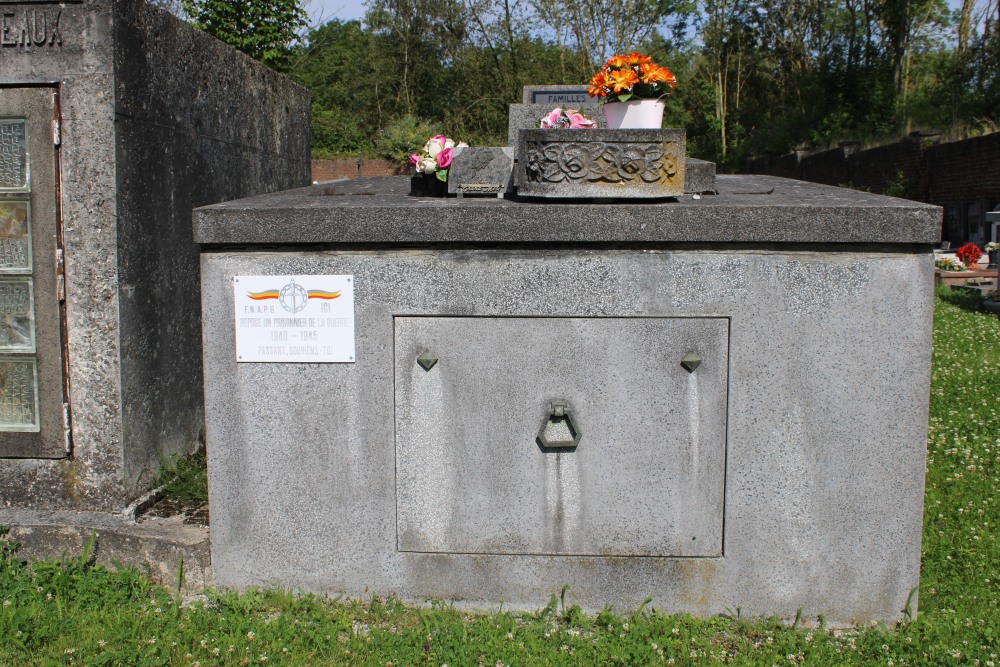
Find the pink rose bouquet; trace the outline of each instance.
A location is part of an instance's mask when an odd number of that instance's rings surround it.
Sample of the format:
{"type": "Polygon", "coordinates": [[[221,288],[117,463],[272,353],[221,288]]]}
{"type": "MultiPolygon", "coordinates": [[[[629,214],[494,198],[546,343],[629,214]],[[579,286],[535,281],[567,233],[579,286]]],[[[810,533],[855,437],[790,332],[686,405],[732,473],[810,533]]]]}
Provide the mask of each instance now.
{"type": "Polygon", "coordinates": [[[590,129],[596,127],[595,121],[588,118],[578,111],[573,109],[554,108],[546,117],[541,119],[539,128],[544,129],[590,129]]]}
{"type": "Polygon", "coordinates": [[[433,174],[441,181],[447,181],[448,170],[451,165],[456,149],[467,147],[468,143],[458,142],[439,134],[430,138],[425,145],[421,153],[415,153],[410,155],[409,161],[418,173],[433,174]]]}

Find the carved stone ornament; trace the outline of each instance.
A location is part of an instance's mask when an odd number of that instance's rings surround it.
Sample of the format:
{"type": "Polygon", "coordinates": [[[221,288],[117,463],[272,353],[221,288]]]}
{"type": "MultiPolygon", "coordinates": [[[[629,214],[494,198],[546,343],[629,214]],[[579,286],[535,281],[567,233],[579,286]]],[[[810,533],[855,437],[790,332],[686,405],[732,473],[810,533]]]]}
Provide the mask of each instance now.
{"type": "Polygon", "coordinates": [[[684,191],[684,177],[686,132],[679,129],[655,130],[557,130],[523,130],[520,135],[518,155],[518,193],[527,196],[573,198],[660,198],[681,195],[684,191]]]}

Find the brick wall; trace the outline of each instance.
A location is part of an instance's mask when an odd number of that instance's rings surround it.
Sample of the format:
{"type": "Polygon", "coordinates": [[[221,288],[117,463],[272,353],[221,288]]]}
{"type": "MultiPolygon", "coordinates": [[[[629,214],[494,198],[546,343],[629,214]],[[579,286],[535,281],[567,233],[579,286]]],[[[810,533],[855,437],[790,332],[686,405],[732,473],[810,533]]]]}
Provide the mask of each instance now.
{"type": "Polygon", "coordinates": [[[879,193],[893,194],[944,207],[943,238],[952,242],[952,246],[969,241],[983,243],[989,239],[989,231],[983,222],[983,214],[1000,204],[1000,132],[959,141],[940,143],[930,138],[908,137],[896,142],[860,151],[853,144],[844,144],[834,149],[809,154],[802,151],[779,157],[766,157],[747,161],[744,173],[776,175],[832,185],[848,185],[879,193]]]}
{"type": "MultiPolygon", "coordinates": [[[[358,174],[357,158],[349,158],[334,160],[311,160],[312,182],[320,182],[343,178],[356,178],[358,174]]],[[[408,173],[408,169],[388,160],[378,159],[363,159],[361,177],[395,175],[408,173]]]]}
{"type": "Polygon", "coordinates": [[[955,202],[985,199],[1000,200],[1000,132],[956,142],[952,142],[931,147],[924,153],[928,171],[932,177],[929,184],[929,201],[940,205],[955,202]]]}

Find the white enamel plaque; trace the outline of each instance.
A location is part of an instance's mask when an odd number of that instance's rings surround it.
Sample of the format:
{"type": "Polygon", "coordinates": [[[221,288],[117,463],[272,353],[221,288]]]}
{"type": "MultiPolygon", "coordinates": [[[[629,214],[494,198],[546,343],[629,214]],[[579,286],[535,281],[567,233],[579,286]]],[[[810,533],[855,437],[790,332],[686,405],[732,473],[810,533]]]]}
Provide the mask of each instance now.
{"type": "Polygon", "coordinates": [[[235,332],[237,362],[318,363],[355,361],[355,344],[353,275],[297,275],[293,276],[234,276],[235,332]]]}

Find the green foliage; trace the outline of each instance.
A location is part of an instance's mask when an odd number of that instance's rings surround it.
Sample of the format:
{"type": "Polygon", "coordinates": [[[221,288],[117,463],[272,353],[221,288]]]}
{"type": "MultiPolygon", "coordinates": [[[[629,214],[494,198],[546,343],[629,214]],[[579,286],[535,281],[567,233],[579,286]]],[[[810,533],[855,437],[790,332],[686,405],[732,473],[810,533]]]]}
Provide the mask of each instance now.
{"type": "MultiPolygon", "coordinates": [[[[897,137],[914,129],[943,129],[958,137],[995,130],[1000,124],[1000,32],[994,15],[961,17],[965,6],[949,13],[943,0],[905,0],[786,3],[778,0],[648,0],[623,4],[586,0],[570,3],[547,0],[513,3],[502,0],[373,0],[363,22],[334,20],[309,32],[293,52],[286,71],[314,93],[315,154],[333,155],[372,150],[383,130],[408,115],[425,119],[449,136],[477,145],[506,145],[508,104],[519,101],[524,84],[586,84],[608,51],[642,50],[673,71],[680,82],[667,101],[667,122],[687,129],[689,155],[716,161],[721,171],[738,171],[747,157],[786,153],[799,146],[822,148],[847,139],[869,143],[897,137]]],[[[190,3],[214,3],[222,0],[185,0],[190,3]]]]}
{"type": "Polygon", "coordinates": [[[298,32],[307,25],[307,15],[297,0],[182,0],[183,11],[195,27],[208,33],[259,61],[275,69],[281,69],[287,64],[291,45],[296,39],[298,32]]]}
{"type": "MultiPolygon", "coordinates": [[[[591,617],[570,604],[573,592],[564,586],[537,614],[498,612],[484,615],[463,613],[449,603],[433,599],[426,608],[411,608],[392,598],[340,603],[314,596],[271,591],[215,592],[180,601],[128,568],[111,571],[92,563],[88,546],[78,558],[25,564],[0,528],[0,665],[36,666],[59,664],[114,665],[444,665],[700,665],[705,664],[854,666],[977,664],[986,667],[1000,659],[1000,545],[997,540],[997,502],[1000,498],[1000,415],[995,397],[1000,396],[1000,319],[978,311],[980,298],[940,287],[936,298],[919,616],[894,628],[827,629],[823,618],[798,614],[792,626],[774,619],[748,618],[736,611],[707,620],[659,612],[653,599],[631,614],[620,615],[609,609],[591,617]]],[[[916,595],[899,604],[912,612],[916,595]]]]}
{"type": "Polygon", "coordinates": [[[421,150],[430,137],[437,135],[439,131],[428,121],[423,120],[412,115],[407,114],[386,126],[374,142],[379,156],[402,165],[408,164],[409,155],[421,150]]]}
{"type": "Polygon", "coordinates": [[[359,152],[369,153],[372,149],[372,143],[359,126],[357,118],[339,107],[323,108],[317,104],[313,104],[311,120],[312,134],[312,154],[315,159],[331,158],[359,152]]]}
{"type": "Polygon", "coordinates": [[[208,498],[207,463],[205,448],[202,447],[191,456],[175,458],[162,464],[156,485],[162,488],[164,497],[177,501],[196,501],[207,502],[208,498]]]}
{"type": "Polygon", "coordinates": [[[892,178],[887,180],[883,189],[883,194],[890,196],[908,199],[916,199],[919,195],[917,184],[912,179],[908,178],[902,169],[898,169],[892,178]]]}

